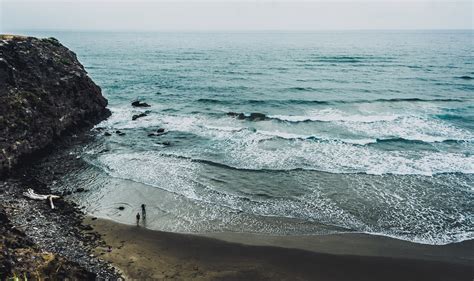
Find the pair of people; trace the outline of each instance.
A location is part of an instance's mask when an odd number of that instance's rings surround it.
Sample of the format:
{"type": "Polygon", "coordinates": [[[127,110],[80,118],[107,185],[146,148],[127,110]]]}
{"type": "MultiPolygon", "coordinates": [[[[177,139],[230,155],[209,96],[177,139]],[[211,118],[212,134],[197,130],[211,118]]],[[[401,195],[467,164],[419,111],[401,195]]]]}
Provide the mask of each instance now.
{"type": "MultiPolygon", "coordinates": [[[[141,211],[143,219],[144,221],[146,218],[146,206],[147,205],[143,204],[141,206],[141,211]]],[[[136,218],[137,226],[139,225],[140,219],[141,218],[140,213],[137,213],[136,218]]]]}

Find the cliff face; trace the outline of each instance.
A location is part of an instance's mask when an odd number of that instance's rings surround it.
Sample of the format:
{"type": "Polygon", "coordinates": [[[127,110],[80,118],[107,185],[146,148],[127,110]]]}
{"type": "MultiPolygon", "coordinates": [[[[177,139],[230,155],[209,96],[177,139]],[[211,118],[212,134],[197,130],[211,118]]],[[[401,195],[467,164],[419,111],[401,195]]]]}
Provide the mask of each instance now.
{"type": "Polygon", "coordinates": [[[21,158],[44,148],[50,144],[63,133],[73,131],[83,127],[92,125],[109,116],[110,112],[106,109],[107,101],[101,94],[101,89],[91,80],[73,52],[69,50],[53,38],[44,39],[7,35],[0,35],[0,174],[4,173],[17,164],[21,158]]]}

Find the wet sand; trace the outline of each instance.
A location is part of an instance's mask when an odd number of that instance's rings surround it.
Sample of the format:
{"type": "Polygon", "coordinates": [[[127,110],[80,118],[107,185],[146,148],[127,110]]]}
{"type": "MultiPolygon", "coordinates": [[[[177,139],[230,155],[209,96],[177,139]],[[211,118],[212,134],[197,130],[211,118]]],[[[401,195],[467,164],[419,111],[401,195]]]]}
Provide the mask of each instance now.
{"type": "Polygon", "coordinates": [[[112,249],[109,253],[106,247],[96,249],[97,254],[116,265],[128,279],[191,280],[460,280],[474,280],[474,240],[443,246],[434,246],[417,244],[384,237],[359,234],[351,234],[316,236],[292,236],[278,237],[246,234],[222,233],[203,236],[153,231],[140,227],[121,224],[106,220],[86,218],[86,223],[90,223],[112,249]]]}

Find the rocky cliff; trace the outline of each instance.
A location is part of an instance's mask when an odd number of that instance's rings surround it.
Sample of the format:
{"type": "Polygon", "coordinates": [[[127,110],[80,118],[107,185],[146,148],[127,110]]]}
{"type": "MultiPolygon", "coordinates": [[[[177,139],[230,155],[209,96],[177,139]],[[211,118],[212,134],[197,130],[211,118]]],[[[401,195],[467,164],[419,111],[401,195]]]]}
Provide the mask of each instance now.
{"type": "Polygon", "coordinates": [[[21,161],[25,157],[43,149],[64,133],[71,132],[96,123],[109,116],[110,112],[106,109],[107,101],[101,94],[101,90],[88,76],[84,68],[78,60],[75,54],[54,38],[40,39],[29,37],[6,35],[0,35],[0,174],[4,174],[21,161]]]}

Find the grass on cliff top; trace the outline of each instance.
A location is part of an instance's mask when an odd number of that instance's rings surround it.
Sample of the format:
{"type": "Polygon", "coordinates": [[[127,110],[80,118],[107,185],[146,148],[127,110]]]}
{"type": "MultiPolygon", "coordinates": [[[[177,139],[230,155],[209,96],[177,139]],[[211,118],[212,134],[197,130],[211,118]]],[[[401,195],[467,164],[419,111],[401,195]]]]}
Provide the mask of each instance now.
{"type": "Polygon", "coordinates": [[[23,40],[28,38],[28,36],[19,35],[7,34],[0,34],[0,39],[5,40],[21,39],[23,40]]]}

